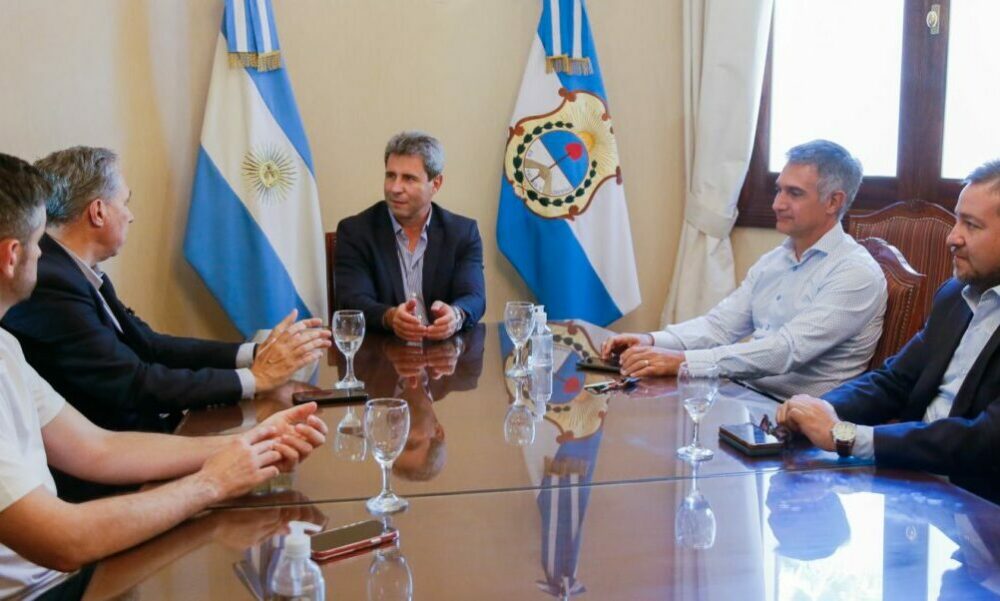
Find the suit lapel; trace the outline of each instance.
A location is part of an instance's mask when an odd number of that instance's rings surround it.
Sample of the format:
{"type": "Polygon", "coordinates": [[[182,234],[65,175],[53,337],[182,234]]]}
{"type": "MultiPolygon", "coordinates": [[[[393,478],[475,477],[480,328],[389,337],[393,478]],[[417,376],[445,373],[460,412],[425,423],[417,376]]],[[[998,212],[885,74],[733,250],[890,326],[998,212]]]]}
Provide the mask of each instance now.
{"type": "Polygon", "coordinates": [[[907,417],[918,420],[922,418],[926,409],[937,396],[946,371],[966,329],[971,319],[971,311],[961,296],[957,296],[942,322],[937,329],[946,331],[942,335],[931,341],[934,348],[933,354],[928,361],[918,384],[920,390],[915,390],[911,398],[921,401],[910,405],[914,413],[907,417]]]}
{"type": "Polygon", "coordinates": [[[104,307],[101,295],[85,276],[76,262],[66,251],[63,247],[48,235],[44,234],[40,241],[39,245],[43,253],[51,260],[55,259],[59,264],[59,269],[81,290],[87,291],[94,302],[98,316],[102,324],[111,329],[121,338],[123,334],[118,331],[104,307]]]}
{"type": "MultiPolygon", "coordinates": [[[[428,311],[435,298],[433,294],[435,281],[435,274],[439,264],[444,243],[444,230],[441,211],[438,207],[434,206],[430,224],[428,228],[428,240],[423,260],[422,275],[422,286],[423,298],[428,311]]],[[[428,319],[432,318],[428,314],[428,319]]]]}
{"type": "Polygon", "coordinates": [[[959,417],[965,415],[972,407],[980,381],[985,374],[987,367],[991,365],[994,357],[1000,347],[1000,327],[993,333],[986,345],[973,364],[957,394],[950,413],[949,417],[959,417]]]}
{"type": "Polygon", "coordinates": [[[381,256],[387,267],[394,297],[394,306],[406,301],[404,291],[402,277],[399,261],[396,241],[388,211],[387,205],[383,201],[382,209],[376,219],[376,233],[377,239],[376,250],[381,256]]]}

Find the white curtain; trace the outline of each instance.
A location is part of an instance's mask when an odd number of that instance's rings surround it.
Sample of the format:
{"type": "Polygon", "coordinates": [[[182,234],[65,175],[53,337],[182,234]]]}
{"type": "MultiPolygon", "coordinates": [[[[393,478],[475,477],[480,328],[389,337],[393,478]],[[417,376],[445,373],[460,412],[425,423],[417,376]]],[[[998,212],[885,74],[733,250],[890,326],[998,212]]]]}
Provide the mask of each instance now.
{"type": "Polygon", "coordinates": [[[729,236],[737,215],[737,201],[749,164],[757,121],[773,0],[684,0],[684,96],[686,197],[681,239],[668,298],[662,313],[662,324],[675,323],[702,314],[735,288],[735,278],[732,248],[729,236]]]}

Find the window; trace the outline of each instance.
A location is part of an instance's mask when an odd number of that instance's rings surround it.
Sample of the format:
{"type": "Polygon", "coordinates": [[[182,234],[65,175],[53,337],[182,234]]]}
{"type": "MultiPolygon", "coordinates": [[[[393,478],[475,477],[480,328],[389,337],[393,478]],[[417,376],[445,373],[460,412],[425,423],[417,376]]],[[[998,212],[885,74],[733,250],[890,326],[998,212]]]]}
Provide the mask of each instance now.
{"type": "Polygon", "coordinates": [[[919,198],[953,209],[961,186],[961,179],[982,162],[1000,156],[1000,109],[1000,55],[995,53],[992,28],[1000,19],[1000,1],[984,0],[776,0],[753,156],[740,198],[738,226],[774,227],[771,209],[775,180],[789,146],[822,136],[839,142],[862,160],[866,175],[853,209],[874,210],[900,200],[919,198]]]}

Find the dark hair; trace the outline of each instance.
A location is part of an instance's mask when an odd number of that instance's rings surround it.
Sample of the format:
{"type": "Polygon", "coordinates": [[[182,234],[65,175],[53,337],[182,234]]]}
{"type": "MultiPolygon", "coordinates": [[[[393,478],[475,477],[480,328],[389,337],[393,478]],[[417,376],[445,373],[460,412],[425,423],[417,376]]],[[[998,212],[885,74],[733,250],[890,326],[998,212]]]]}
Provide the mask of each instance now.
{"type": "Polygon", "coordinates": [[[44,222],[44,214],[38,211],[51,197],[65,194],[65,186],[58,180],[48,176],[25,161],[13,156],[0,153],[0,239],[15,238],[23,242],[44,222]]]}
{"type": "Polygon", "coordinates": [[[821,200],[825,200],[838,190],[845,192],[845,201],[838,218],[843,217],[851,206],[862,181],[863,172],[861,163],[842,146],[828,140],[818,139],[794,147],[786,153],[787,161],[792,164],[801,164],[812,165],[816,168],[818,176],[818,190],[821,200]]]}
{"type": "Polygon", "coordinates": [[[441,143],[434,137],[426,133],[418,131],[404,131],[393,136],[387,143],[384,153],[384,160],[386,164],[390,155],[414,156],[420,156],[429,179],[433,179],[443,172],[444,166],[444,152],[441,143]]]}
{"type": "Polygon", "coordinates": [[[36,162],[36,167],[66,182],[67,192],[63,196],[50,198],[46,206],[49,222],[53,224],[65,224],[79,217],[95,198],[107,198],[115,193],[120,183],[119,158],[114,151],[104,148],[77,146],[54,152],[36,162]]]}
{"type": "Polygon", "coordinates": [[[967,176],[963,182],[964,185],[982,184],[986,184],[990,186],[990,190],[995,193],[1000,193],[1000,159],[995,159],[982,164],[977,167],[967,176]]]}

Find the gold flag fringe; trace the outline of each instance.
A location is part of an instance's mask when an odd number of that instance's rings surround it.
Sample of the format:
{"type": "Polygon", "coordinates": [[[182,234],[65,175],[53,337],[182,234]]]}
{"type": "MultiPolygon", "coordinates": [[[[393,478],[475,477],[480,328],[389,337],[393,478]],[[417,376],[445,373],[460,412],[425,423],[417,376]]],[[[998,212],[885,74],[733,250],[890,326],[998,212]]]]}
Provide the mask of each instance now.
{"type": "Polygon", "coordinates": [[[547,456],[544,459],[544,474],[556,477],[573,475],[574,474],[584,478],[588,469],[588,462],[582,459],[570,457],[555,458],[547,456]]]}
{"type": "Polygon", "coordinates": [[[273,51],[266,53],[240,52],[235,52],[229,53],[229,63],[232,68],[253,68],[261,72],[276,70],[281,68],[281,60],[280,51],[273,51]]]}
{"type": "Polygon", "coordinates": [[[589,57],[576,58],[565,55],[559,55],[546,57],[546,73],[561,72],[576,75],[591,75],[593,72],[592,65],[589,57]]]}

